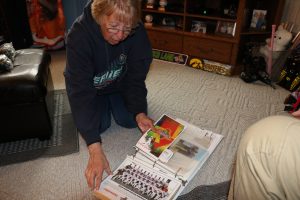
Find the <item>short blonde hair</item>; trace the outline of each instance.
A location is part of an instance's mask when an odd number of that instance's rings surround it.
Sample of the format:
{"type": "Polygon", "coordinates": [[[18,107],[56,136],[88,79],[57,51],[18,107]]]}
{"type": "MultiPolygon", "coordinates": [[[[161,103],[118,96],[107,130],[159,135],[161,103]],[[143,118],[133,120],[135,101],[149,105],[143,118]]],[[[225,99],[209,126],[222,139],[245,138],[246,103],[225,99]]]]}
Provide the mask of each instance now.
{"type": "Polygon", "coordinates": [[[119,21],[125,23],[125,24],[129,24],[133,27],[137,26],[138,22],[140,21],[141,15],[140,16],[141,10],[141,4],[140,6],[141,1],[139,0],[93,0],[91,7],[92,16],[97,23],[100,24],[100,22],[101,18],[105,15],[109,16],[113,13],[115,13],[119,21]]]}

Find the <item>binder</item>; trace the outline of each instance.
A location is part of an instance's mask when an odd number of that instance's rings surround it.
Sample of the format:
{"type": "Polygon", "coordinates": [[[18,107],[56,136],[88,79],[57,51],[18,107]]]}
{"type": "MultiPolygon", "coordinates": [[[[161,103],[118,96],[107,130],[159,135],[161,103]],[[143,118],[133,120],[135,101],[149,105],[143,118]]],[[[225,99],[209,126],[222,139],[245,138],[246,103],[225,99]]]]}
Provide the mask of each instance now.
{"type": "Polygon", "coordinates": [[[223,136],[206,129],[202,129],[181,119],[175,119],[165,114],[156,121],[154,130],[148,130],[139,140],[134,147],[136,152],[132,155],[128,155],[118,168],[102,182],[100,188],[94,192],[95,196],[100,199],[137,199],[164,199],[162,200],[176,199],[191,180],[200,169],[222,140],[223,136]]]}

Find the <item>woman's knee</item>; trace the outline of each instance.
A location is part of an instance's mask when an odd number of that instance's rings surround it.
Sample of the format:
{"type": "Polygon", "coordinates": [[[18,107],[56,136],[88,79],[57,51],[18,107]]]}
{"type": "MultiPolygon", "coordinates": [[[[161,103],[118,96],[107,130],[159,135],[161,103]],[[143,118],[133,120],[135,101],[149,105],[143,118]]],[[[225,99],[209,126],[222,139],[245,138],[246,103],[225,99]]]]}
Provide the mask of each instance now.
{"type": "Polygon", "coordinates": [[[100,127],[99,132],[102,133],[108,129],[111,125],[110,123],[104,123],[106,124],[101,124],[100,127]]]}
{"type": "Polygon", "coordinates": [[[135,121],[133,116],[129,117],[123,117],[115,119],[116,123],[121,126],[127,128],[136,128],[137,126],[137,125],[136,121],[135,121]]]}
{"type": "Polygon", "coordinates": [[[286,136],[287,128],[287,127],[291,122],[295,120],[295,118],[288,116],[270,116],[260,120],[249,127],[244,134],[240,145],[245,146],[252,146],[253,144],[253,147],[258,148],[266,147],[267,145],[271,145],[275,146],[282,142],[286,136]]]}

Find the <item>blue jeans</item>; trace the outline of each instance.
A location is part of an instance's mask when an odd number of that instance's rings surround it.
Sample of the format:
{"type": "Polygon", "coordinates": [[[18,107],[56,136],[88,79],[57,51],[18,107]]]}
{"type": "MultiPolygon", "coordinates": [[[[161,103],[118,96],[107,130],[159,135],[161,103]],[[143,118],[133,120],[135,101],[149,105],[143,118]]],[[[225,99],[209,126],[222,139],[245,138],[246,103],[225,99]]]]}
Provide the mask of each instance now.
{"type": "Polygon", "coordinates": [[[98,105],[100,106],[100,110],[102,111],[100,114],[100,122],[99,133],[103,132],[111,126],[111,117],[112,115],[114,119],[117,124],[123,127],[128,128],[136,128],[137,124],[134,118],[134,115],[128,111],[125,105],[123,97],[120,94],[116,93],[117,94],[102,95],[98,96],[100,102],[98,105]]]}

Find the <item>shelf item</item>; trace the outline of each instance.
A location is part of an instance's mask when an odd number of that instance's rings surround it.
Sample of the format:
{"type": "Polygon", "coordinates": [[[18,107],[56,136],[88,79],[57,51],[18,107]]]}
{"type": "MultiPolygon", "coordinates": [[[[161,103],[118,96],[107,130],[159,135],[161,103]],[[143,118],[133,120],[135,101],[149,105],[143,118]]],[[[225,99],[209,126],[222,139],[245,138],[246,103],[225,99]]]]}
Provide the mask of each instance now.
{"type": "Polygon", "coordinates": [[[150,27],[154,24],[152,22],[153,20],[153,16],[151,14],[147,14],[146,16],[145,14],[145,20],[144,24],[146,27],[150,27]]]}
{"type": "Polygon", "coordinates": [[[250,29],[259,30],[266,30],[266,20],[267,10],[260,10],[254,9],[253,12],[252,19],[251,17],[250,29]]]}
{"type": "Polygon", "coordinates": [[[218,21],[215,32],[218,34],[230,36],[234,36],[235,35],[236,27],[236,22],[230,22],[222,21],[218,21]]]}
{"type": "Polygon", "coordinates": [[[163,11],[165,11],[165,7],[166,7],[168,3],[167,4],[167,0],[159,0],[159,6],[158,10],[161,11],[165,12],[163,11]]]}
{"type": "Polygon", "coordinates": [[[153,0],[147,0],[146,7],[148,9],[154,9],[154,5],[155,1],[153,0]]]}
{"type": "Polygon", "coordinates": [[[192,23],[191,28],[191,32],[195,32],[206,33],[207,24],[205,22],[196,20],[193,20],[192,23]]]}

